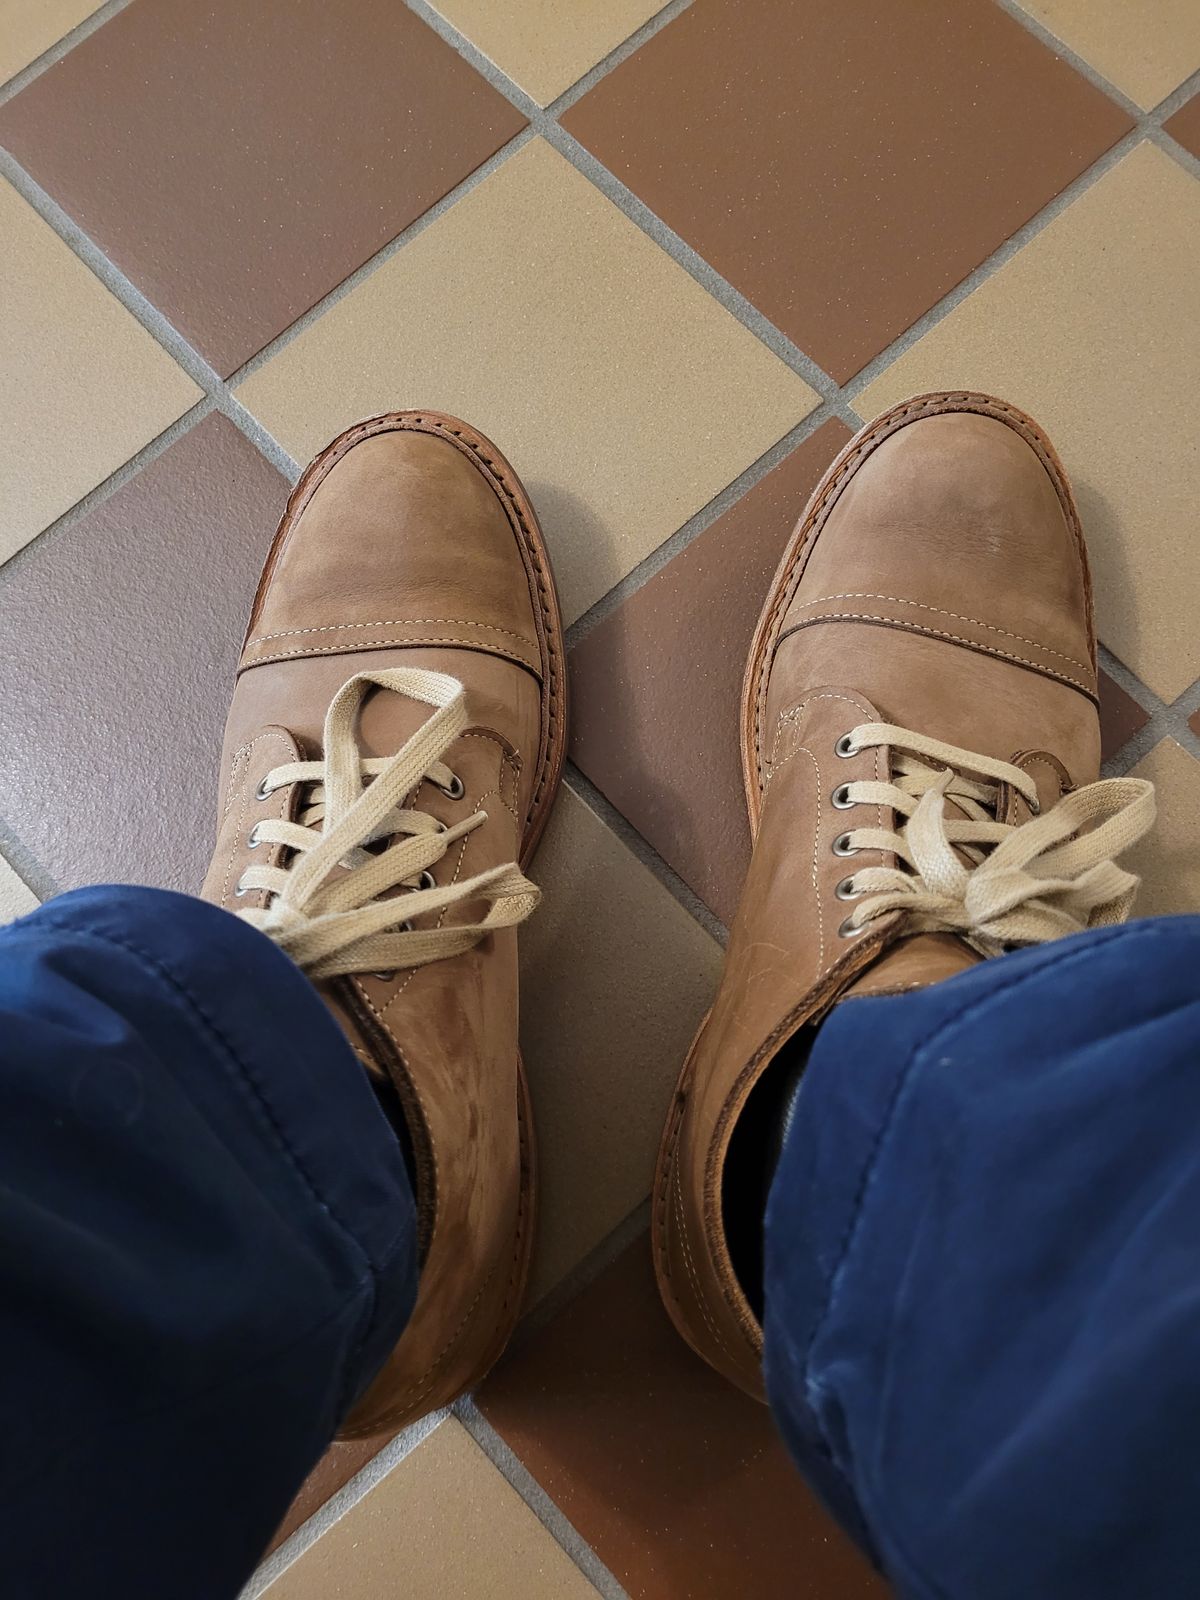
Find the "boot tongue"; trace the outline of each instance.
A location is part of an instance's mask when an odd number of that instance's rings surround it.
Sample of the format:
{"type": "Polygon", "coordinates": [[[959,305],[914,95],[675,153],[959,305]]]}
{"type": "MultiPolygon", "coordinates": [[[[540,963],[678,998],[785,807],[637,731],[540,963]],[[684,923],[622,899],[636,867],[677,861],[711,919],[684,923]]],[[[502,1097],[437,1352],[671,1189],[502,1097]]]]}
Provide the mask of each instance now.
{"type": "Polygon", "coordinates": [[[844,993],[840,999],[890,993],[924,987],[956,975],[980,962],[984,958],[954,934],[945,933],[925,933],[902,939],[885,949],[879,957],[844,993]]]}

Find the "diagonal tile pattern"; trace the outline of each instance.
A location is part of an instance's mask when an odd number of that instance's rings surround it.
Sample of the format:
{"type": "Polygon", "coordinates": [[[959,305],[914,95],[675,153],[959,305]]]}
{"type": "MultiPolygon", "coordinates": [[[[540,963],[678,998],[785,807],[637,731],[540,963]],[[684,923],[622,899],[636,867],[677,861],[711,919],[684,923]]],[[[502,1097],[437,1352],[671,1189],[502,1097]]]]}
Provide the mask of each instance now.
{"type": "Polygon", "coordinates": [[[301,462],[338,430],[361,415],[419,405],[463,415],[496,440],[532,492],[546,530],[567,622],[579,615],[811,410],[818,400],[810,388],[729,315],[556,152],[538,140],[515,155],[246,380],[237,396],[301,462]]]}
{"type": "Polygon", "coordinates": [[[578,0],[566,7],[553,0],[436,0],[437,11],[542,106],[549,104],[659,11],[665,0],[578,0]]]}
{"type": "Polygon", "coordinates": [[[1190,0],[1140,0],[1136,5],[1124,0],[1019,0],[1027,12],[1145,110],[1154,107],[1200,66],[1200,9],[1190,0]]]}
{"type": "Polygon", "coordinates": [[[0,311],[0,562],[8,558],[113,472],[201,398],[201,392],[11,186],[0,177],[0,269],[4,285],[0,311]]]}
{"type": "Polygon", "coordinates": [[[0,705],[0,786],[7,822],[64,889],[96,881],[134,881],[196,893],[207,867],[215,828],[216,787],[221,735],[236,661],[257,579],[287,488],[280,476],[224,418],[210,416],[97,507],[48,539],[39,559],[0,573],[6,644],[21,672],[10,669],[0,705]],[[20,682],[36,685],[36,693],[20,693],[20,682]]]}
{"type": "Polygon", "coordinates": [[[750,852],[737,733],[744,661],[765,593],[795,523],[822,472],[850,435],[844,423],[830,420],[573,648],[569,662],[573,692],[572,756],[584,772],[724,923],[732,921],[750,852]]]}
{"type": "Polygon", "coordinates": [[[522,942],[522,1046],[536,1110],[540,1156],[540,1215],[530,1294],[535,1302],[609,1234],[648,1194],[662,1126],[681,1060],[716,987],[721,950],[569,787],[561,797],[536,865],[546,902],[522,942]]]}
{"type": "Polygon", "coordinates": [[[1155,146],[1141,145],[1099,180],[862,392],[855,403],[868,416],[925,387],[983,388],[1003,395],[1035,415],[1052,436],[1073,478],[1090,546],[1100,638],[1160,696],[1173,700],[1200,672],[1200,636],[1192,623],[1200,581],[1200,548],[1194,536],[1195,507],[1200,499],[1200,462],[1195,449],[1196,372],[1200,369],[1200,322],[1193,313],[1200,238],[1200,185],[1155,146]]]}
{"type": "Polygon", "coordinates": [[[555,1499],[633,1600],[711,1600],[712,1596],[752,1595],[763,1600],[883,1600],[886,1588],[795,1478],[763,1407],[723,1383],[683,1345],[666,1319],[654,1284],[647,1240],[638,1239],[563,1311],[508,1357],[480,1392],[481,1411],[555,1499]]]}
{"type": "Polygon", "coordinates": [[[925,0],[896,7],[890,0],[814,0],[799,10],[788,0],[699,0],[615,70],[565,115],[563,124],[824,369],[844,381],[884,348],[1128,129],[1130,119],[989,0],[960,0],[951,8],[925,0]]]}
{"type": "Polygon", "coordinates": [[[94,17],[92,0],[0,0],[0,98],[0,473],[0,818],[0,921],[34,905],[31,889],[120,877],[194,888],[207,858],[219,726],[249,597],[287,489],[279,471],[367,412],[427,404],[471,417],[512,457],[540,507],[573,629],[574,772],[534,869],[547,897],[522,944],[523,1038],[539,1123],[544,1189],[530,1319],[473,1410],[444,1421],[386,1474],[378,1440],[331,1447],[284,1519],[273,1600],[396,1594],[586,1596],[601,1588],[653,1600],[880,1596],[884,1589],[797,1482],[760,1409],[720,1386],[674,1337],[655,1301],[638,1221],[676,1068],[714,984],[721,954],[710,930],[734,908],[748,851],[735,734],[742,655],[774,563],[814,481],[858,418],[918,389],[984,385],[1030,407],[1049,427],[1077,484],[1094,555],[1102,637],[1119,662],[1100,690],[1106,760],[1157,781],[1162,821],[1136,857],[1146,912],[1200,905],[1200,648],[1197,641],[1196,262],[1200,246],[1200,11],[1179,0],[911,0],[862,4],[660,0],[350,0],[334,9],[310,0],[134,0],[94,17]],[[207,398],[153,335],[166,320],[207,398]],[[1123,145],[1134,105],[1158,108],[1123,145]]]}
{"type": "Polygon", "coordinates": [[[0,85],[4,84],[55,44],[99,8],[103,0],[0,0],[0,85]]]}
{"type": "Polygon", "coordinates": [[[0,856],[0,924],[10,922],[32,911],[39,903],[37,898],[7,861],[0,856]]]}
{"type": "Polygon", "coordinates": [[[1164,123],[1164,129],[1194,156],[1200,159],[1200,92],[1164,123]]]}
{"type": "Polygon", "coordinates": [[[593,1600],[596,1591],[457,1421],[448,1418],[264,1592],[268,1600],[391,1600],[400,1593],[450,1600],[476,1600],[484,1594],[496,1600],[593,1600]],[[487,1529],[486,1539],[471,1531],[487,1529]]]}
{"type": "Polygon", "coordinates": [[[136,0],[0,110],[0,140],[222,374],[230,373],[515,135],[525,120],[404,6],[345,0],[334,11],[319,0],[209,0],[136,0]]]}

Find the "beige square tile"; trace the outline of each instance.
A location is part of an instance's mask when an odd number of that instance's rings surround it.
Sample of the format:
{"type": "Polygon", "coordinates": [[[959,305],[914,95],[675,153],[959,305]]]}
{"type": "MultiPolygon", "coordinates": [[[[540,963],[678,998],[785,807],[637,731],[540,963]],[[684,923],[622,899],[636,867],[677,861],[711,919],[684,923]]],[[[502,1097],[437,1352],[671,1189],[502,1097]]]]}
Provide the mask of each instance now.
{"type": "Polygon", "coordinates": [[[549,104],[661,9],[666,0],[574,0],[566,6],[559,0],[432,0],[438,12],[541,105],[549,104]]]}
{"type": "Polygon", "coordinates": [[[0,350],[0,559],[6,560],[202,397],[199,389],[7,182],[0,180],[0,350]]]}
{"type": "Polygon", "coordinates": [[[1023,9],[1143,108],[1151,109],[1200,66],[1200,4],[1195,0],[1017,0],[1023,9]]]}
{"type": "Polygon", "coordinates": [[[522,1041],[536,1116],[541,1174],[540,1218],[530,1297],[538,1298],[603,1239],[648,1193],[667,1108],[686,1050],[715,989],[722,957],[720,948],[572,790],[564,788],[532,875],[544,890],[543,904],[522,933],[522,1041]]]}
{"type": "Polygon", "coordinates": [[[1156,784],[1158,815],[1154,831],[1120,862],[1143,879],[1136,907],[1137,916],[1200,912],[1200,763],[1171,738],[1163,739],[1133,770],[1133,775],[1149,779],[1156,784]]]}
{"type": "Polygon", "coordinates": [[[1083,194],[861,393],[854,406],[865,418],[916,392],[964,387],[988,390],[1028,410],[1044,425],[1061,453],[1079,499],[1095,579],[1099,635],[1114,653],[1165,699],[1174,698],[1200,674],[1200,632],[1194,623],[1200,584],[1200,541],[1196,536],[1196,509],[1200,502],[1200,455],[1195,438],[1200,394],[1200,317],[1196,317],[1200,226],[1200,185],[1157,148],[1142,144],[1083,194]]]}
{"type": "Polygon", "coordinates": [[[537,140],[520,151],[242,383],[237,396],[296,458],[304,461],[342,427],[371,413],[419,405],[463,416],[490,435],[522,475],[545,527],[568,622],[585,610],[816,405],[817,396],[552,148],[537,140]]]}
{"type": "Polygon", "coordinates": [[[4,858],[0,856],[0,925],[15,920],[36,908],[39,903],[38,899],[4,858]]]}
{"type": "Polygon", "coordinates": [[[5,83],[100,7],[101,0],[0,0],[0,84],[5,83]]]}
{"type": "Polygon", "coordinates": [[[263,1594],[269,1600],[483,1600],[594,1600],[597,1592],[457,1420],[447,1419],[272,1583],[263,1594]]]}

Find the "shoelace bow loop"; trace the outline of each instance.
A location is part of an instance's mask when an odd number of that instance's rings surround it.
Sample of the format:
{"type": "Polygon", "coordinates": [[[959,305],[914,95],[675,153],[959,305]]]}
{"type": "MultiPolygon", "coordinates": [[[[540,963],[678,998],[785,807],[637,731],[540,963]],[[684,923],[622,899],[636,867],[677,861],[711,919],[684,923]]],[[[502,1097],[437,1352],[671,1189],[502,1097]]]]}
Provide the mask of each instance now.
{"type": "Polygon", "coordinates": [[[883,745],[891,750],[892,778],[845,784],[847,803],[889,807],[899,820],[897,828],[854,828],[845,835],[849,851],[878,850],[895,854],[898,865],[865,867],[852,873],[850,897],[859,901],[843,926],[852,935],[895,910],[905,913],[908,932],[951,932],[965,938],[986,955],[1123,920],[1131,913],[1139,879],[1116,865],[1115,857],[1147,833],[1156,815],[1153,784],[1131,777],[1102,780],[1066,794],[1048,813],[1040,814],[1037,787],[1028,773],[1010,763],[967,751],[892,724],[860,724],[842,741],[848,753],[883,745]],[[1024,797],[1033,815],[1019,825],[1000,821],[996,814],[1004,784],[1024,797]],[[960,814],[946,815],[949,801],[960,814]]]}
{"type": "Polygon", "coordinates": [[[297,820],[264,819],[255,825],[253,841],[284,847],[291,855],[285,865],[252,866],[243,873],[238,891],[263,890],[270,896],[267,906],[238,913],[268,935],[314,978],[416,967],[464,952],[492,931],[524,921],[537,906],[541,894],[513,862],[448,885],[427,884],[427,875],[453,844],[487,822],[487,812],[478,811],[451,826],[404,804],[426,778],[450,794],[458,781],[442,758],[467,727],[465,691],[458,679],[428,670],[398,667],[356,674],[334,696],[325,718],[322,760],[286,763],[268,773],[259,794],[300,784],[304,797],[297,820]],[[429,705],[434,711],[397,753],[387,757],[362,757],[356,737],[357,719],[366,696],[375,688],[395,692],[429,705]],[[445,912],[474,900],[488,907],[479,921],[444,925],[445,912]],[[438,925],[413,929],[411,919],[437,913],[438,925]],[[381,851],[367,847],[390,840],[381,851]]]}

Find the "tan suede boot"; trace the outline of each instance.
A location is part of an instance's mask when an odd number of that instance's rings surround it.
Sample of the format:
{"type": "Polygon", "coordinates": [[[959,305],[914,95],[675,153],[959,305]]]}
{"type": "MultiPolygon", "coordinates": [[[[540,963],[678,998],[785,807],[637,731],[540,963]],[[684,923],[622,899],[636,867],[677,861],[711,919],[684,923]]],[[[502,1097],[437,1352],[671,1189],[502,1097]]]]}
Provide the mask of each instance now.
{"type": "Polygon", "coordinates": [[[1153,821],[1153,787],[1132,777],[1100,782],[1096,655],[1087,560],[1076,508],[1060,463],[1040,429],[1016,408],[980,394],[925,395],[894,408],[860,431],[834,462],[810,502],[775,577],[751,650],[744,690],[742,752],[754,851],[715,1003],[690,1051],[669,1116],[655,1182],[652,1229],[658,1281],[667,1309],[687,1342],[732,1381],[761,1398],[762,1329],[726,1233],[726,1158],[751,1096],[786,1051],[801,1057],[807,1036],[836,1003],[927,986],[1004,951],[1127,917],[1137,883],[1112,860],[1153,821]]]}
{"type": "Polygon", "coordinates": [[[224,745],[218,839],[204,895],[253,921],[312,977],[367,1071],[395,1090],[412,1143],[422,1271],[416,1308],[399,1346],[349,1422],[348,1434],[394,1430],[475,1384],[503,1350],[517,1316],[529,1264],[534,1208],[533,1128],[517,1040],[517,926],[539,898],[522,873],[543,831],[559,782],[566,737],[564,660],[559,610],[544,544],[528,496],[503,456],[470,426],[434,412],[403,412],[363,422],[337,438],[308,468],[289,501],[259,585],[240,662],[224,745]]]}

